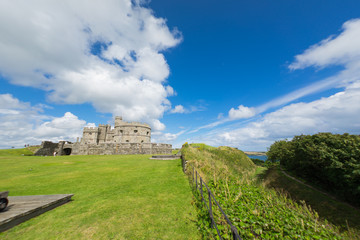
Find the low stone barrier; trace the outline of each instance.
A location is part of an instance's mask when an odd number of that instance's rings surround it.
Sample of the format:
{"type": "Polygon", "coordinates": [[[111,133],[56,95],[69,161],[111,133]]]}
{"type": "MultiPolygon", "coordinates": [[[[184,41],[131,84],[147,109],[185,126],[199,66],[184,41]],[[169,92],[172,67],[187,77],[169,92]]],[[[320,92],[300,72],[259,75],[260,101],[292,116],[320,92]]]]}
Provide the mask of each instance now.
{"type": "Polygon", "coordinates": [[[155,155],[153,156],[149,159],[158,160],[172,160],[179,159],[182,157],[178,155],[155,155]]]}

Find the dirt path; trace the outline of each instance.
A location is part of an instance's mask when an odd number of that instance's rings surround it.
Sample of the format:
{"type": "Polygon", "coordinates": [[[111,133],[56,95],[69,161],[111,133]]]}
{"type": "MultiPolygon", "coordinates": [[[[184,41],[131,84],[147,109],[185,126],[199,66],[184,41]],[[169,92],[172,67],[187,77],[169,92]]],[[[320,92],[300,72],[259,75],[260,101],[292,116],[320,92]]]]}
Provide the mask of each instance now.
{"type": "Polygon", "coordinates": [[[321,193],[334,200],[342,203],[354,209],[359,210],[359,209],[353,206],[348,203],[341,200],[328,193],[318,189],[314,187],[299,180],[285,172],[284,170],[280,169],[283,174],[287,177],[299,183],[312,189],[321,193]]]}

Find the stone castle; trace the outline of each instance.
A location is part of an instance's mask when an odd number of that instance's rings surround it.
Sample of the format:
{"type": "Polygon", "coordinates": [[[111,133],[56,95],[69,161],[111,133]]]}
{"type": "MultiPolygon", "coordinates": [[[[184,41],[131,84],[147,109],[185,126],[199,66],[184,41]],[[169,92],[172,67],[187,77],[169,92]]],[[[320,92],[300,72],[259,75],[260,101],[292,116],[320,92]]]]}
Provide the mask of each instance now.
{"type": "Polygon", "coordinates": [[[51,155],[55,152],[59,155],[103,155],[126,154],[172,154],[172,144],[155,143],[151,143],[151,129],[149,125],[145,123],[131,122],[126,122],[122,120],[122,117],[115,117],[115,124],[113,129],[109,124],[101,124],[97,127],[85,127],[83,130],[83,136],[81,140],[74,143],[63,141],[58,142],[60,143],[54,143],[47,141],[43,141],[40,149],[34,155],[51,155]]]}

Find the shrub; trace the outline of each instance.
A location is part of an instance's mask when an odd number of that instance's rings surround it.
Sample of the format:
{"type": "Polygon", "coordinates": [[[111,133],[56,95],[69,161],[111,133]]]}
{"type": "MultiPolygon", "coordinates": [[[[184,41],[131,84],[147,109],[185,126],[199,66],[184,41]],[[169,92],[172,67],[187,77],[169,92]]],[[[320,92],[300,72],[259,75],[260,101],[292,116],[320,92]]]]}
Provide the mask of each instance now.
{"type": "Polygon", "coordinates": [[[304,135],[296,136],[290,141],[284,140],[276,142],[270,146],[268,153],[268,158],[272,160],[276,159],[280,160],[280,164],[287,170],[291,171],[297,175],[320,185],[324,188],[336,194],[346,200],[360,206],[360,136],[356,135],[344,134],[343,135],[327,133],[320,133],[313,135],[304,135]]]}

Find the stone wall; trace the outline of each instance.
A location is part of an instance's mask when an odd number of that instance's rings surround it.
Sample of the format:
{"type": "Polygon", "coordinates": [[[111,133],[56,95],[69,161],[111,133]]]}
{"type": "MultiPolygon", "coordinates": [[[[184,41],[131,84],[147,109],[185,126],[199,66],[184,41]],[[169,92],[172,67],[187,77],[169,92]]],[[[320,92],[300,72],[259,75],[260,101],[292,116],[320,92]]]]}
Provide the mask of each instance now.
{"type": "Polygon", "coordinates": [[[58,149],[59,143],[54,143],[50,141],[43,141],[41,145],[41,147],[38,151],[34,153],[34,155],[39,156],[53,156],[55,149],[58,149]]]}
{"type": "Polygon", "coordinates": [[[70,155],[73,144],[69,142],[63,141],[57,142],[59,143],[54,143],[50,141],[43,141],[39,150],[34,153],[34,155],[39,156],[53,156],[54,152],[58,153],[56,154],[59,155],[70,155]],[[65,148],[65,152],[64,150],[65,148]]]}
{"type": "Polygon", "coordinates": [[[84,144],[74,143],[72,148],[71,155],[115,155],[120,154],[118,155],[129,154],[172,154],[172,144],[145,143],[119,143],[121,144],[114,143],[110,143],[88,144],[84,144]]]}
{"type": "Polygon", "coordinates": [[[172,154],[172,145],[170,144],[156,143],[152,143],[152,150],[150,154],[172,154]]]}

